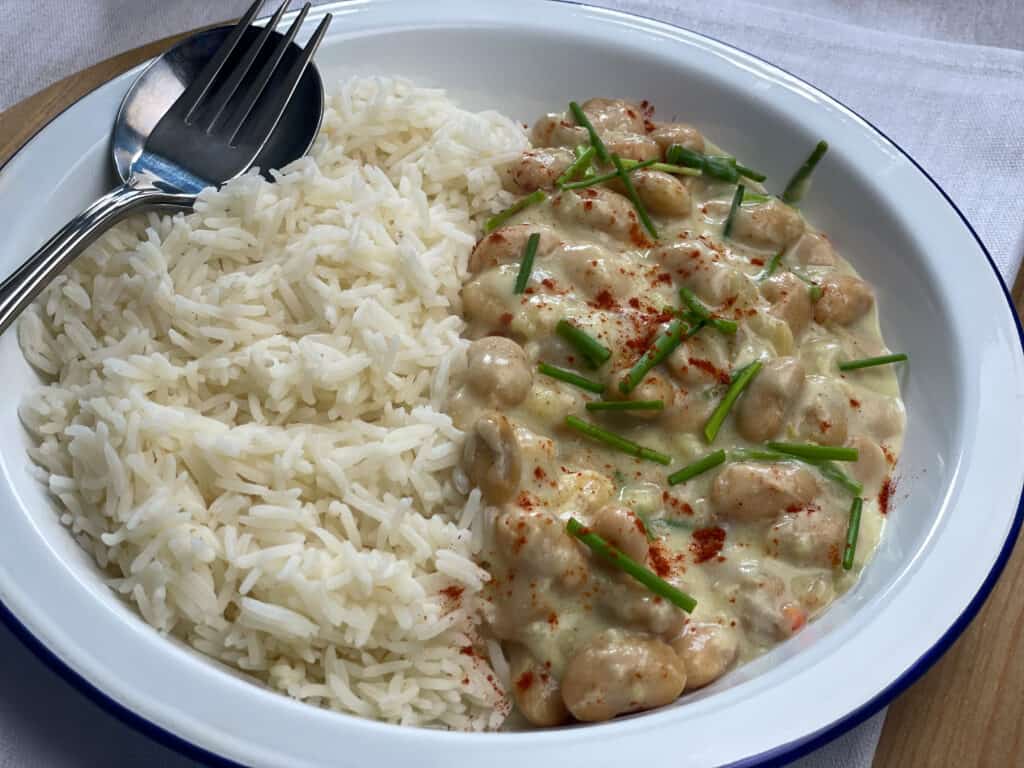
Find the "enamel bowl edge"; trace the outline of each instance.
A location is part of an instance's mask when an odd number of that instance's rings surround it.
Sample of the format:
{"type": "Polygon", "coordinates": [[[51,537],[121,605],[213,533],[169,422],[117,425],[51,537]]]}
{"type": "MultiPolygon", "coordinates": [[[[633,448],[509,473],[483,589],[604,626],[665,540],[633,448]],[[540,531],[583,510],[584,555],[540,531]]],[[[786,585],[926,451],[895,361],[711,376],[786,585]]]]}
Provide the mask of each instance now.
{"type": "MultiPolygon", "coordinates": [[[[921,674],[962,631],[994,584],[1020,528],[1024,443],[1018,426],[1024,369],[1020,327],[994,264],[966,221],[922,169],[873,127],[819,91],[759,59],[692,32],[629,15],[580,5],[529,0],[513,4],[454,1],[436,5],[403,0],[356,1],[317,8],[307,28],[327,9],[337,17],[316,58],[326,83],[349,74],[398,74],[448,89],[464,106],[498,109],[527,122],[571,99],[600,95],[651,99],[663,119],[683,115],[732,152],[777,179],[786,177],[819,137],[832,145],[806,205],[808,216],[832,237],[840,251],[877,287],[884,334],[891,348],[912,353],[900,380],[910,417],[896,500],[881,546],[856,587],[798,636],[695,696],[665,709],[593,727],[509,734],[459,734],[389,726],[312,708],[258,687],[154,632],[102,584],[95,569],[57,520],[44,493],[27,472],[26,436],[17,419],[17,400],[35,381],[10,332],[0,338],[0,363],[8,378],[8,395],[0,409],[0,503],[8,523],[0,542],[0,600],[4,620],[78,687],[156,737],[196,756],[251,765],[470,766],[485,761],[496,768],[538,760],[611,767],[641,755],[671,755],[676,766],[769,765],[793,758],[866,718],[921,674]]],[[[108,128],[137,69],[111,81],[76,103],[33,138],[0,172],[0,274],[8,274],[40,241],[103,190],[109,176],[108,128]]]]}

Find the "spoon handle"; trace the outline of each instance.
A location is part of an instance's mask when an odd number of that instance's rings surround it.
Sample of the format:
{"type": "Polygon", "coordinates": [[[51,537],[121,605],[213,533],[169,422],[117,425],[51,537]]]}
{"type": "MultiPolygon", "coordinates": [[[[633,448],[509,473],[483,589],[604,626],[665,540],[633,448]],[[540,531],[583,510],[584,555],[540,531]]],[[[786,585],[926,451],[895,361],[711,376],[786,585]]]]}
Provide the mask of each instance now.
{"type": "Polygon", "coordinates": [[[148,186],[140,188],[125,184],[98,199],[61,229],[42,246],[20,267],[0,284],[0,335],[4,332],[45,287],[89,245],[111,226],[131,214],[147,209],[174,208],[180,210],[190,209],[195,196],[167,192],[148,186]]]}

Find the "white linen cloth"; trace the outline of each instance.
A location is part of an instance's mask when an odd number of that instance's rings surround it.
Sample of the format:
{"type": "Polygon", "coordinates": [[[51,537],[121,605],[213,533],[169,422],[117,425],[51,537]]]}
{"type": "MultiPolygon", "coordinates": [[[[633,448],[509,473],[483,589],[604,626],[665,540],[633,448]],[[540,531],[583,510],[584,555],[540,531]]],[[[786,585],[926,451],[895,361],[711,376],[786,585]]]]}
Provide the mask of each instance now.
{"type": "MultiPolygon", "coordinates": [[[[927,169],[973,223],[1007,281],[1011,284],[1024,256],[1024,195],[1017,188],[1024,172],[1020,142],[1024,120],[1024,3],[1019,0],[901,0],[717,0],[714,4],[692,0],[592,0],[594,4],[618,8],[699,31],[762,57],[813,83],[874,123],[927,169]]],[[[49,84],[112,55],[156,39],[240,14],[251,0],[0,0],[0,111],[49,84]]],[[[94,706],[29,653],[7,629],[0,629],[0,768],[96,766],[138,766],[176,768],[197,764],[149,740],[94,706]]],[[[871,763],[885,717],[884,712],[793,765],[802,768],[867,768],[871,763]]]]}

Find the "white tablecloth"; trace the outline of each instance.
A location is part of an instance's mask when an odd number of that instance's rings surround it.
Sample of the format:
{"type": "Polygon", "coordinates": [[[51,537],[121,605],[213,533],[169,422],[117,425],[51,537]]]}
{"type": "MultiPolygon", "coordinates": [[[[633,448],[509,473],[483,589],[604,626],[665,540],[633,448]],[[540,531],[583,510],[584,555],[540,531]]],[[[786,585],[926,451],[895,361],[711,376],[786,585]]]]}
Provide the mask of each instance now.
{"type": "MultiPolygon", "coordinates": [[[[1024,196],[1017,185],[1024,174],[1024,154],[1020,150],[1024,112],[1024,5],[1021,0],[900,0],[718,0],[714,3],[685,0],[593,0],[596,4],[620,8],[697,30],[735,45],[779,65],[828,92],[871,121],[904,148],[930,172],[973,223],[1009,283],[1024,257],[1024,196]]],[[[0,32],[0,111],[55,81],[107,57],[164,36],[238,15],[251,0],[4,0],[0,32]]],[[[5,629],[0,631],[0,767],[139,766],[177,768],[195,763],[161,747],[102,712],[43,665],[5,629]]],[[[885,716],[881,714],[794,765],[800,768],[866,768],[871,762],[885,716]]]]}

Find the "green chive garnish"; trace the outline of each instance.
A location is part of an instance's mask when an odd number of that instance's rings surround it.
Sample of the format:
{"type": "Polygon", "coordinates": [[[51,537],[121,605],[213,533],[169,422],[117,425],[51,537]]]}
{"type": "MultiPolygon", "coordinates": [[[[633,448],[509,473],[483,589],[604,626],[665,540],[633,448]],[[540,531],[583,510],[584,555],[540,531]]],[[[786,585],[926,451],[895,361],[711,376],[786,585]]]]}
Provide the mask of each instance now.
{"type": "Polygon", "coordinates": [[[534,260],[539,243],[540,237],[540,233],[532,233],[529,237],[527,241],[514,288],[514,294],[523,294],[531,274],[534,260]]]}
{"type": "Polygon", "coordinates": [[[838,366],[841,371],[846,371],[877,366],[906,361],[908,360],[908,355],[904,353],[900,353],[882,356],[839,362],[838,366]]]}
{"type": "Polygon", "coordinates": [[[780,250],[773,256],[758,278],[758,281],[762,281],[770,277],[775,272],[779,265],[783,254],[783,250],[780,250]]]}
{"type": "Polygon", "coordinates": [[[853,501],[851,505],[847,535],[842,564],[843,570],[851,570],[853,566],[860,524],[863,500],[859,495],[853,501]]]}
{"type": "Polygon", "coordinates": [[[795,204],[801,200],[807,189],[810,177],[816,166],[828,150],[828,145],[826,141],[819,141],[810,155],[793,176],[787,185],[781,199],[788,204],[795,204]]]}
{"type": "Polygon", "coordinates": [[[745,191],[744,185],[740,184],[737,187],[732,200],[729,212],[724,224],[723,233],[723,238],[730,238],[734,220],[740,207],[745,191]]]}
{"type": "MultiPolygon", "coordinates": [[[[680,343],[687,330],[687,326],[681,318],[675,318],[669,325],[667,329],[658,336],[649,348],[630,369],[619,385],[620,391],[624,394],[628,394],[640,384],[650,370],[666,358],[680,343]]],[[[696,332],[692,328],[689,333],[696,332]]]]}
{"type": "Polygon", "coordinates": [[[713,317],[711,313],[699,299],[692,290],[685,286],[679,288],[680,297],[694,316],[722,333],[731,334],[736,333],[738,326],[736,322],[728,319],[713,317]]]}
{"type": "Polygon", "coordinates": [[[813,444],[795,444],[780,442],[767,442],[767,448],[801,458],[819,461],[858,461],[858,450],[854,448],[825,446],[813,444]]]}
{"type": "Polygon", "coordinates": [[[704,428],[704,435],[708,443],[713,442],[733,405],[741,393],[757,374],[763,365],[760,361],[755,361],[739,373],[731,383],[723,399],[715,409],[704,428]]]}
{"type": "Polygon", "coordinates": [[[585,359],[589,366],[595,369],[601,367],[611,356],[611,351],[584,331],[566,320],[560,320],[556,326],[556,333],[570,344],[585,359]]]}
{"type": "Polygon", "coordinates": [[[808,292],[812,303],[816,302],[820,299],[822,292],[821,286],[809,278],[793,270],[792,274],[793,274],[808,285],[808,292]]]}
{"type": "Polygon", "coordinates": [[[771,201],[772,196],[746,191],[742,201],[743,204],[749,203],[754,204],[758,204],[771,201]]]}
{"type": "Polygon", "coordinates": [[[722,156],[708,156],[678,145],[671,145],[666,153],[666,159],[668,163],[698,169],[705,175],[727,182],[734,183],[738,181],[739,174],[733,158],[722,156]]]}
{"type": "Polygon", "coordinates": [[[571,371],[553,366],[545,363],[539,363],[538,368],[540,373],[547,376],[573,385],[585,390],[598,394],[603,393],[605,388],[603,384],[593,381],[571,371]]]}
{"type": "MultiPolygon", "coordinates": [[[[697,176],[701,175],[700,169],[659,162],[654,162],[647,166],[650,170],[659,171],[670,174],[675,175],[697,176]]],[[[632,170],[641,164],[634,160],[626,158],[621,158],[622,163],[627,170],[632,170]]]]}
{"type": "Polygon", "coordinates": [[[854,495],[860,495],[863,491],[863,487],[861,483],[851,478],[829,461],[817,461],[802,459],[804,461],[816,467],[822,475],[843,487],[854,495]]]}
{"type": "Polygon", "coordinates": [[[485,223],[484,232],[489,233],[501,226],[513,216],[523,210],[530,206],[543,202],[547,197],[546,193],[542,190],[538,189],[529,195],[525,196],[491,218],[485,223]]]}
{"type": "Polygon", "coordinates": [[[616,401],[606,401],[604,400],[587,402],[585,406],[586,410],[591,411],[618,411],[641,410],[647,411],[656,410],[663,410],[664,406],[664,401],[660,400],[652,400],[634,401],[630,400],[616,401]]]}
{"type": "Polygon", "coordinates": [[[815,460],[784,453],[771,449],[752,448],[754,449],[739,448],[730,450],[727,457],[729,461],[758,461],[773,462],[796,461],[815,467],[822,475],[838,484],[855,495],[859,495],[863,490],[862,485],[845,474],[829,461],[815,460]]]}
{"type": "MultiPolygon", "coordinates": [[[[764,182],[767,178],[766,174],[756,171],[734,161],[734,166],[739,174],[752,180],[758,182],[764,182]]],[[[766,197],[766,200],[771,198],[766,197]]]]}
{"type": "Polygon", "coordinates": [[[591,531],[574,518],[570,518],[566,527],[568,533],[578,539],[596,553],[607,560],[639,582],[653,593],[665,598],[681,609],[689,613],[693,611],[697,604],[695,599],[679,590],[608,543],[601,537],[591,531]]]}
{"type": "MultiPolygon", "coordinates": [[[[592,176],[579,181],[566,183],[560,186],[564,190],[571,190],[584,188],[607,182],[619,178],[620,174],[617,171],[599,176],[592,176]]],[[[656,162],[653,160],[649,160],[641,163],[638,163],[627,169],[627,173],[631,173],[636,170],[653,166],[656,162]]]]}
{"type": "Polygon", "coordinates": [[[723,450],[718,450],[707,455],[696,461],[669,475],[668,480],[668,484],[673,485],[683,483],[725,462],[727,453],[723,450]]]}
{"type": "Polygon", "coordinates": [[[640,445],[634,442],[572,415],[568,415],[565,420],[566,425],[576,431],[594,440],[605,444],[619,451],[635,457],[653,461],[667,466],[672,462],[670,457],[657,451],[640,445]]]}
{"type": "Polygon", "coordinates": [[[658,234],[646,210],[641,201],[631,180],[620,159],[617,155],[612,154],[611,159],[625,187],[627,195],[631,201],[644,227],[653,239],[658,239],[658,234]]]}
{"type": "Polygon", "coordinates": [[[575,179],[578,175],[583,174],[590,169],[591,163],[596,151],[593,147],[587,147],[581,151],[577,151],[577,159],[560,175],[556,181],[556,185],[560,186],[575,179]]]}
{"type": "Polygon", "coordinates": [[[609,154],[603,142],[592,124],[578,103],[571,101],[569,105],[570,109],[577,124],[585,128],[588,132],[591,146],[595,149],[598,159],[604,163],[611,163],[609,154]]]}

